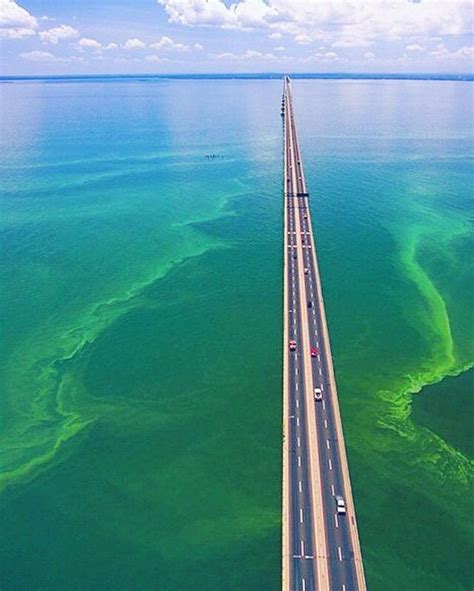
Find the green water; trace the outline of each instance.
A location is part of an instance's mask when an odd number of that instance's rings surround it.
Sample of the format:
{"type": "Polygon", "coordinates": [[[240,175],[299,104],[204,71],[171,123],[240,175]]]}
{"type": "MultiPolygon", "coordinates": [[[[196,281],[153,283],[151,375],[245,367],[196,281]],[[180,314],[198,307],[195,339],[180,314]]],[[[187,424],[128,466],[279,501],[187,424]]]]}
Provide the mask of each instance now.
{"type": "MultiPolygon", "coordinates": [[[[276,590],[280,582],[281,376],[281,173],[280,82],[264,81],[220,81],[29,83],[1,86],[2,100],[11,116],[2,118],[2,305],[1,417],[0,586],[5,590],[188,589],[276,590]],[[225,157],[206,161],[208,152],[225,157]]],[[[295,99],[308,183],[313,195],[313,211],[366,571],[370,590],[469,590],[473,584],[468,558],[472,553],[473,532],[469,520],[472,474],[468,406],[474,356],[472,258],[472,87],[469,83],[297,81],[295,99]],[[434,390],[450,384],[449,406],[434,390]]]]}
{"type": "Polygon", "coordinates": [[[448,443],[469,457],[474,456],[474,443],[471,433],[472,426],[466,421],[459,420],[459,406],[462,405],[463,412],[469,417],[474,413],[473,378],[474,369],[472,369],[458,376],[447,378],[433,385],[429,386],[423,391],[423,396],[415,397],[412,407],[414,421],[436,433],[448,443]]]}

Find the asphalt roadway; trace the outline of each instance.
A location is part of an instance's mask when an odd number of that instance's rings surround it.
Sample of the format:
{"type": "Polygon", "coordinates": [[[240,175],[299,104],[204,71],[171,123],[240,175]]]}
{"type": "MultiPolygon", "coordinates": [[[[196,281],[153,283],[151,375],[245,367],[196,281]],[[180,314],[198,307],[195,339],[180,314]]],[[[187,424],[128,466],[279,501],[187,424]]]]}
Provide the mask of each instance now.
{"type": "Polygon", "coordinates": [[[285,178],[285,248],[286,252],[285,321],[285,392],[286,448],[287,457],[284,463],[284,478],[289,480],[283,488],[284,499],[283,540],[283,590],[308,591],[319,590],[362,591],[366,589],[358,534],[344,444],[326,320],[309,207],[309,202],[293,111],[290,79],[285,77],[282,110],[284,130],[285,178]],[[347,514],[338,513],[336,499],[338,495],[344,499],[347,514]],[[315,399],[315,387],[321,390],[321,400],[315,399]],[[291,351],[289,341],[296,341],[296,349],[291,351]]]}

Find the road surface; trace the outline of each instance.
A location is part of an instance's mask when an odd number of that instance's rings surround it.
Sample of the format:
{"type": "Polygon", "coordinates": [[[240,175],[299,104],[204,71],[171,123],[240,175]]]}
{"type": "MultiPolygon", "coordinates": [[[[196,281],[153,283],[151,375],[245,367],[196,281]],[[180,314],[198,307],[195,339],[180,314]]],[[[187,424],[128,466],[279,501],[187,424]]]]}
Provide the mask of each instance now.
{"type": "Polygon", "coordinates": [[[294,118],[290,79],[285,77],[282,104],[284,136],[284,192],[285,204],[284,257],[284,385],[283,504],[283,568],[282,585],[283,591],[365,591],[366,587],[338,401],[328,332],[309,206],[309,201],[294,118]],[[337,513],[336,496],[343,497],[346,514],[337,513]],[[295,341],[296,350],[291,350],[290,341],[295,341]],[[315,388],[320,390],[320,399],[316,399],[315,388]]]}

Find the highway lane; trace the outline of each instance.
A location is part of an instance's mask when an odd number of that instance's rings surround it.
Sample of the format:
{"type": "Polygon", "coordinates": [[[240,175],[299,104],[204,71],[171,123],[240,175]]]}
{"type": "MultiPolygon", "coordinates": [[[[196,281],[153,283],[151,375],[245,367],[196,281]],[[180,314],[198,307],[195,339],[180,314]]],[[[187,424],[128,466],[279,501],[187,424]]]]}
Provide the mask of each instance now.
{"type": "MultiPolygon", "coordinates": [[[[302,390],[306,406],[303,411],[307,422],[305,442],[309,447],[298,461],[307,466],[299,473],[294,471],[293,460],[289,489],[293,499],[296,482],[300,477],[307,479],[307,487],[313,491],[298,504],[293,500],[289,514],[293,539],[313,540],[314,556],[318,558],[318,569],[314,558],[312,582],[307,566],[304,570],[299,560],[290,565],[289,589],[316,589],[365,590],[365,583],[341,425],[322,295],[306,187],[300,151],[297,137],[289,82],[285,79],[284,96],[285,159],[285,198],[288,208],[285,220],[290,233],[288,251],[297,252],[297,258],[288,259],[287,268],[291,270],[290,291],[297,296],[291,302],[290,322],[296,327],[292,337],[298,344],[297,352],[289,355],[291,368],[311,375],[303,383],[289,380],[289,412],[294,413],[296,394],[302,390]],[[304,512],[312,510],[312,537],[307,527],[298,529],[296,522],[302,507],[304,512]],[[341,495],[346,501],[347,515],[338,515],[336,507],[336,495],[341,495]],[[322,388],[322,401],[315,400],[313,394],[314,387],[322,388]],[[318,349],[315,358],[309,355],[310,346],[318,349]],[[295,315],[295,304],[299,306],[299,314],[295,315]]],[[[301,434],[296,443],[301,445],[301,434]]]]}
{"type": "MultiPolygon", "coordinates": [[[[306,409],[303,356],[296,350],[294,354],[290,356],[289,371],[290,390],[295,394],[290,401],[290,414],[289,421],[291,462],[291,481],[295,484],[290,491],[291,499],[291,508],[293,516],[291,546],[294,565],[294,575],[296,580],[304,581],[308,589],[314,588],[314,577],[312,561],[313,551],[311,491],[310,487],[307,450],[308,446],[308,441],[306,429],[306,409]]],[[[300,341],[301,329],[299,283],[297,277],[297,269],[298,261],[293,257],[296,250],[296,228],[294,218],[294,206],[288,205],[289,238],[288,259],[288,282],[290,286],[289,319],[289,330],[290,340],[300,341]]]]}

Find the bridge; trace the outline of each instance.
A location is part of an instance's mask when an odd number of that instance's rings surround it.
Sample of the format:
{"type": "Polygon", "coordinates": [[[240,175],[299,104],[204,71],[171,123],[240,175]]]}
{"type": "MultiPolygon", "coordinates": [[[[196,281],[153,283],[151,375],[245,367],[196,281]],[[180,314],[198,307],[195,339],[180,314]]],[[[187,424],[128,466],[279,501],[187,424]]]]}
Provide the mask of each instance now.
{"type": "Polygon", "coordinates": [[[366,591],[366,586],[340,413],[329,337],[309,205],[309,195],[306,184],[295,122],[290,78],[285,76],[281,109],[284,135],[284,298],[283,471],[282,591],[366,591]]]}

